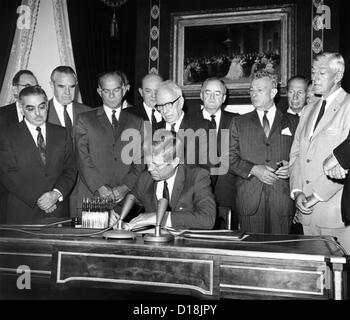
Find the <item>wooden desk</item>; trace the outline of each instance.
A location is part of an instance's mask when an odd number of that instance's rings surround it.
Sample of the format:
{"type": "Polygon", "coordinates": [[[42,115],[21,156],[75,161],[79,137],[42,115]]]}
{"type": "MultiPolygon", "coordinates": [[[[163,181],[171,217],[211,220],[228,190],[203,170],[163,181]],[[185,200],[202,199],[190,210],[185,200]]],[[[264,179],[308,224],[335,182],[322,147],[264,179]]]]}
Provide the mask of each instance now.
{"type": "MultiPolygon", "coordinates": [[[[78,237],[53,235],[35,236],[14,232],[0,231],[0,275],[7,277],[11,275],[19,276],[16,272],[19,265],[26,265],[30,267],[32,281],[40,280],[58,286],[84,286],[156,292],[163,292],[184,295],[193,295],[203,299],[237,298],[242,299],[298,298],[305,299],[347,299],[346,277],[348,257],[343,255],[334,243],[332,237],[323,237],[330,242],[321,241],[319,237],[302,236],[253,234],[240,242],[213,242],[177,239],[173,242],[165,244],[146,244],[141,235],[135,240],[124,241],[106,240],[101,237],[78,237]],[[304,239],[304,242],[293,242],[264,244],[259,242],[268,241],[287,240],[289,239],[304,239]]],[[[51,229],[50,233],[80,231],[63,228],[51,229]]]]}

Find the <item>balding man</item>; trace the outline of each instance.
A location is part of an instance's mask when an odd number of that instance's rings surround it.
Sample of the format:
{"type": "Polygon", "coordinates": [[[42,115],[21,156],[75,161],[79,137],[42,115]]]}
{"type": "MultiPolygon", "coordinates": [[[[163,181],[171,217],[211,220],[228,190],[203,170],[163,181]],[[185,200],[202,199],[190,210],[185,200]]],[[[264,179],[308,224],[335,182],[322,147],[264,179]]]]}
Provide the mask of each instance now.
{"type": "MultiPolygon", "coordinates": [[[[225,153],[225,150],[221,150],[221,147],[228,147],[229,137],[229,130],[230,124],[233,118],[238,116],[238,114],[227,112],[223,110],[227,89],[225,83],[220,79],[213,77],[205,80],[202,85],[200,93],[200,97],[203,104],[202,105],[201,111],[196,114],[198,118],[210,121],[211,125],[211,131],[215,133],[216,138],[217,156],[221,158],[221,153],[225,153]]],[[[229,209],[232,211],[234,195],[234,175],[229,172],[210,175],[217,205],[217,217],[215,227],[220,229],[231,228],[237,228],[237,220],[234,214],[231,221],[228,218],[229,209]]],[[[215,164],[219,167],[220,163],[215,164]]]]}
{"type": "Polygon", "coordinates": [[[141,86],[138,90],[141,97],[142,97],[143,101],[142,105],[136,105],[133,107],[127,109],[127,111],[139,117],[145,121],[150,122],[153,128],[158,123],[163,121],[160,113],[155,109],[156,101],[156,93],[158,88],[163,80],[159,75],[153,74],[148,74],[143,77],[141,86]]]}
{"type": "Polygon", "coordinates": [[[300,116],[302,110],[306,103],[306,92],[308,84],[308,83],[307,79],[303,76],[299,75],[296,75],[288,80],[287,85],[287,91],[288,107],[287,111],[288,113],[300,116]]]}
{"type": "Polygon", "coordinates": [[[297,217],[303,225],[304,235],[334,235],[346,250],[350,251],[350,226],[345,226],[341,214],[341,200],[343,184],[329,178],[323,168],[324,159],[332,158],[332,152],[348,135],[350,127],[350,96],[341,87],[341,81],[344,75],[345,63],[343,57],[338,53],[322,53],[314,59],[312,67],[312,77],[315,93],[322,96],[320,100],[306,106],[302,114],[295,136],[290,155],[290,178],[291,194],[300,213],[297,217]]]}
{"type": "Polygon", "coordinates": [[[76,150],[79,174],[78,179],[78,212],[81,213],[81,205],[83,197],[92,197],[94,194],[104,198],[112,197],[117,201],[122,201],[127,193],[131,190],[134,185],[139,174],[144,170],[145,166],[141,164],[142,162],[141,148],[143,136],[143,120],[129,113],[124,109],[122,109],[123,98],[126,92],[122,73],[118,71],[110,71],[99,75],[97,92],[102,99],[103,105],[93,110],[79,115],[77,122],[75,139],[76,143],[76,150]],[[140,140],[135,139],[137,147],[131,154],[123,152],[124,148],[129,144],[129,140],[122,136],[126,132],[128,138],[130,134],[140,135],[140,140]]]}
{"type": "Polygon", "coordinates": [[[185,114],[183,110],[184,103],[184,99],[181,88],[174,82],[170,80],[166,80],[160,85],[157,91],[156,97],[157,103],[155,107],[161,114],[165,122],[160,122],[155,125],[155,130],[164,129],[176,133],[180,130],[186,135],[187,134],[185,141],[185,160],[187,164],[199,164],[205,168],[209,168],[208,161],[208,151],[203,147],[203,143],[208,143],[207,137],[210,126],[210,122],[207,120],[199,118],[194,115],[185,114]],[[193,147],[189,146],[191,142],[194,143],[193,147]],[[190,134],[191,130],[186,129],[192,129],[194,134],[190,134]]]}
{"type": "Polygon", "coordinates": [[[15,102],[6,106],[0,107],[0,125],[1,127],[10,125],[16,123],[23,121],[23,116],[21,112],[21,107],[18,101],[20,92],[23,88],[36,85],[39,83],[33,73],[29,70],[20,70],[14,75],[12,82],[12,91],[15,102]]]}

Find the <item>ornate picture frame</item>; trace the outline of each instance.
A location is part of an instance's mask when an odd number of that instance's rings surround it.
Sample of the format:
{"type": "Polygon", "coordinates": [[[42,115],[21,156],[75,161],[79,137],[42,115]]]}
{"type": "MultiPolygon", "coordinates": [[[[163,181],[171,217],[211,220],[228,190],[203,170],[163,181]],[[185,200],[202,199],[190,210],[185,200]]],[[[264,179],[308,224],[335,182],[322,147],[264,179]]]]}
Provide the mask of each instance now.
{"type": "Polygon", "coordinates": [[[292,29],[294,22],[294,13],[295,9],[293,4],[278,6],[251,7],[228,9],[224,11],[173,13],[171,18],[172,20],[170,70],[170,77],[179,84],[186,96],[198,96],[201,85],[205,78],[216,76],[223,80],[229,90],[229,96],[249,96],[249,86],[252,73],[259,69],[267,69],[275,71],[279,76],[281,93],[285,93],[288,78],[292,75],[294,67],[294,33],[292,29]]]}

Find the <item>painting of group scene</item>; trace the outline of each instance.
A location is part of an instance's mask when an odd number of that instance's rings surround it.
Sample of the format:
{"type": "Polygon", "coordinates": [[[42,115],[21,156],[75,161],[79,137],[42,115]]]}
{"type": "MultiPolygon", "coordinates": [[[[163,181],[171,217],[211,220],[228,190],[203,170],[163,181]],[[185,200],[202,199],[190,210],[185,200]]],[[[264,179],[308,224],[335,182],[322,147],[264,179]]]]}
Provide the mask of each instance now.
{"type": "Polygon", "coordinates": [[[280,74],[281,30],[281,21],[263,21],[265,22],[243,23],[239,23],[224,25],[200,26],[185,27],[183,84],[186,85],[194,84],[203,82],[207,77],[220,77],[226,84],[243,83],[249,82],[250,78],[255,71],[263,69],[280,74]]]}

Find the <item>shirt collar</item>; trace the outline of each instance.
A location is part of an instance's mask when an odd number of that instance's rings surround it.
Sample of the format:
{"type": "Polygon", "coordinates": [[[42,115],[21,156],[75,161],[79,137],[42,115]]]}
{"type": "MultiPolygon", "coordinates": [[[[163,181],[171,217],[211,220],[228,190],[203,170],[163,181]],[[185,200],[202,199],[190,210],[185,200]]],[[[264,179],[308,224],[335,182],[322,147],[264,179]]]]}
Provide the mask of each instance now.
{"type": "Polygon", "coordinates": [[[326,110],[328,106],[331,105],[331,104],[335,99],[337,95],[338,95],[342,88],[340,87],[325,99],[324,99],[323,95],[322,98],[320,100],[320,105],[321,105],[323,100],[326,100],[327,102],[326,106],[325,107],[326,110]]]}
{"type": "MultiPolygon", "coordinates": [[[[180,129],[179,128],[184,116],[184,112],[182,111],[180,118],[175,122],[175,126],[174,128],[176,132],[180,129]]],[[[171,130],[171,125],[174,123],[170,124],[171,123],[166,123],[166,130],[171,130]]]]}
{"type": "MultiPolygon", "coordinates": [[[[59,103],[55,96],[53,98],[53,103],[56,108],[58,108],[63,109],[63,105],[59,103]]],[[[67,110],[72,107],[72,102],[67,105],[67,110]]]]}
{"type": "Polygon", "coordinates": [[[113,110],[117,110],[116,111],[115,115],[117,120],[119,121],[120,114],[121,110],[121,107],[114,109],[112,109],[105,105],[103,105],[104,110],[109,120],[111,121],[112,113],[113,110]]]}
{"type": "Polygon", "coordinates": [[[151,107],[150,107],[144,102],[143,101],[143,105],[149,119],[151,119],[152,115],[152,110],[154,109],[155,111],[154,115],[158,123],[159,122],[162,120],[162,117],[160,113],[155,109],[151,107]]]}
{"type": "Polygon", "coordinates": [[[287,111],[287,113],[300,116],[301,112],[301,111],[297,113],[295,112],[289,107],[287,111]]]}

